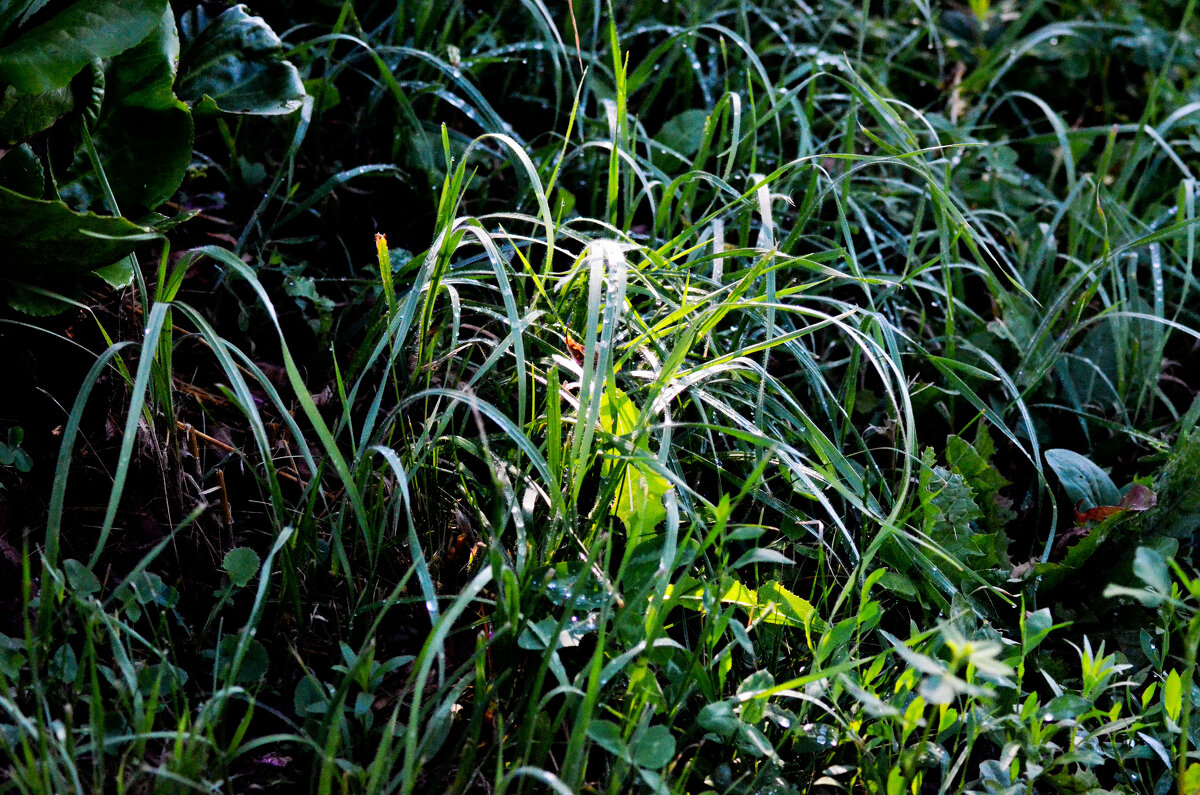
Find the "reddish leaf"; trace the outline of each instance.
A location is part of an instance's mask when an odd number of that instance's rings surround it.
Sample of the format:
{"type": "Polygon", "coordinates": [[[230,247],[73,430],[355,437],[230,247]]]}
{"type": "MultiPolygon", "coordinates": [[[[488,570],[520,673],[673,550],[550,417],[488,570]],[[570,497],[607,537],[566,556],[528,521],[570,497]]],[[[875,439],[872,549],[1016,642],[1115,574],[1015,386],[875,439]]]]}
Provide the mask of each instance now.
{"type": "Polygon", "coordinates": [[[1081,525],[1089,521],[1100,522],[1113,515],[1127,511],[1141,512],[1155,507],[1157,500],[1155,492],[1140,484],[1134,484],[1122,497],[1118,505],[1112,506],[1098,506],[1086,511],[1079,511],[1082,501],[1075,504],[1075,521],[1077,525],[1081,525]]]}

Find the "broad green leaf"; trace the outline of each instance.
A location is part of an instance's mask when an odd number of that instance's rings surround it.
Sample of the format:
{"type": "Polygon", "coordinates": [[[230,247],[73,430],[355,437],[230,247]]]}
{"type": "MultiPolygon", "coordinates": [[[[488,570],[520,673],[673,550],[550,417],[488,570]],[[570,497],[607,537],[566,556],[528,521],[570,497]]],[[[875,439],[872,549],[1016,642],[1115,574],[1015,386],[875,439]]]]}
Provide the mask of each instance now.
{"type": "Polygon", "coordinates": [[[148,697],[157,689],[160,699],[165,700],[166,695],[176,693],[189,679],[188,673],[183,669],[167,662],[163,662],[141,668],[137,676],[138,689],[143,696],[148,697]]]}
{"type": "Polygon", "coordinates": [[[676,742],[669,728],[663,725],[653,725],[634,737],[630,750],[633,763],[641,767],[657,770],[666,766],[675,755],[676,747],[676,742]]]}
{"type": "Polygon", "coordinates": [[[1200,763],[1191,763],[1186,770],[1181,785],[1180,792],[1184,795],[1200,795],[1200,763]]]}
{"type": "Polygon", "coordinates": [[[770,548],[762,547],[757,547],[746,551],[730,568],[735,569],[754,564],[777,565],[794,565],[794,561],[782,553],[770,548]]]}
{"type": "Polygon", "coordinates": [[[198,111],[206,113],[219,112],[260,115],[278,115],[291,113],[300,107],[306,94],[298,72],[292,64],[282,59],[283,44],[271,28],[259,17],[251,16],[243,4],[228,9],[211,22],[200,8],[185,14],[181,20],[186,46],[182,56],[178,93],[198,111]]]}
{"type": "Polygon", "coordinates": [[[1121,498],[1121,494],[1107,473],[1087,458],[1070,450],[1055,448],[1046,450],[1045,455],[1046,462],[1054,471],[1073,505],[1081,503],[1083,508],[1118,504],[1121,498]]]}
{"type": "Polygon", "coordinates": [[[703,140],[705,128],[708,118],[708,111],[701,109],[691,109],[683,112],[666,121],[657,134],[656,140],[670,149],[689,158],[698,151],[703,140]]]}
{"type": "Polygon", "coordinates": [[[232,583],[239,588],[247,585],[253,580],[259,569],[260,559],[256,551],[247,547],[238,547],[227,552],[223,562],[224,568],[232,583]]]}
{"type": "Polygon", "coordinates": [[[1026,655],[1035,649],[1055,627],[1049,608],[1043,608],[1028,615],[1025,620],[1023,651],[1026,655]]]}
{"type": "Polygon", "coordinates": [[[302,678],[298,683],[294,692],[293,705],[295,712],[302,717],[310,717],[322,715],[327,711],[329,698],[328,694],[322,684],[311,674],[302,678]]]}
{"type": "Polygon", "coordinates": [[[1164,597],[1160,594],[1148,590],[1144,588],[1132,588],[1116,584],[1109,584],[1103,591],[1104,598],[1129,597],[1148,607],[1155,608],[1162,604],[1164,597]]]}
{"type": "Polygon", "coordinates": [[[1168,717],[1174,722],[1178,722],[1181,713],[1182,699],[1182,683],[1181,678],[1176,670],[1172,669],[1164,684],[1163,691],[1163,704],[1168,717]]]}
{"type": "MultiPolygon", "coordinates": [[[[179,54],[178,33],[169,8],[159,15],[157,26],[138,45],[105,62],[105,98],[102,110],[92,129],[92,135],[103,170],[122,213],[131,214],[140,208],[153,208],[170,198],[182,182],[192,155],[193,123],[189,109],[172,91],[179,54]]],[[[90,161],[82,147],[77,153],[67,181],[59,188],[63,198],[80,210],[103,207],[103,195],[90,161]]]]}
{"type": "MultiPolygon", "coordinates": [[[[78,291],[88,271],[103,269],[124,257],[138,245],[157,236],[149,230],[135,225],[124,218],[74,212],[62,201],[42,201],[0,186],[0,249],[5,255],[0,261],[0,301],[32,314],[51,314],[61,311],[67,305],[8,281],[49,288],[59,294],[70,294],[78,291]]],[[[125,265],[126,277],[132,275],[125,265]]]]}
{"type": "Polygon", "coordinates": [[[35,95],[67,86],[76,75],[92,60],[110,58],[137,44],[156,27],[167,6],[166,0],[78,0],[31,29],[22,31],[15,41],[0,49],[0,82],[10,84],[26,94],[35,95]]]}
{"type": "Polygon", "coordinates": [[[50,127],[57,121],[75,108],[75,95],[70,85],[33,95],[24,93],[14,86],[5,86],[0,97],[0,147],[9,147],[26,140],[50,127]]]}
{"type": "Polygon", "coordinates": [[[815,627],[820,631],[824,629],[824,624],[817,616],[815,607],[807,600],[793,593],[776,581],[770,581],[758,588],[757,599],[761,608],[771,608],[765,620],[771,623],[782,623],[809,629],[815,627]]]}
{"type": "Polygon", "coordinates": [[[1160,594],[1165,595],[1171,595],[1171,581],[1166,561],[1160,553],[1148,547],[1140,547],[1136,550],[1133,568],[1134,574],[1148,586],[1160,594]]]}
{"type": "MultiPolygon", "coordinates": [[[[624,523],[631,538],[639,538],[659,524],[667,515],[662,499],[672,485],[645,462],[630,459],[624,466],[624,471],[614,500],[614,512],[624,523]]],[[[598,420],[605,431],[615,436],[627,436],[636,432],[639,409],[623,391],[610,386],[601,395],[598,420]]],[[[643,433],[635,442],[636,448],[649,454],[649,442],[643,433]]],[[[606,475],[622,463],[618,461],[607,461],[601,471],[606,475]]]]}
{"type": "Polygon", "coordinates": [[[620,726],[610,721],[596,719],[590,722],[587,729],[587,735],[592,741],[619,758],[628,759],[628,748],[623,738],[620,726]]]}
{"type": "Polygon", "coordinates": [[[125,258],[112,265],[98,268],[93,273],[114,288],[121,288],[129,285],[133,279],[133,264],[131,258],[125,258]]]}
{"type": "MultiPolygon", "coordinates": [[[[722,605],[734,605],[747,611],[752,621],[760,621],[770,624],[784,625],[824,632],[828,625],[816,614],[815,608],[806,600],[792,593],[776,581],[769,581],[757,592],[734,580],[726,588],[720,599],[722,605]]],[[[690,609],[703,610],[703,586],[692,587],[681,583],[667,585],[665,600],[676,599],[680,605],[690,609]]]]}
{"type": "Polygon", "coordinates": [[[152,572],[144,571],[131,580],[129,584],[133,595],[140,604],[146,605],[155,604],[166,607],[172,607],[178,602],[178,592],[172,587],[166,584],[158,574],[152,572]]]}
{"type": "Polygon", "coordinates": [[[18,680],[26,665],[25,644],[21,638],[15,638],[0,634],[0,672],[11,681],[18,680]]]}
{"type": "Polygon", "coordinates": [[[50,660],[50,670],[51,676],[59,681],[66,683],[74,682],[78,671],[78,663],[76,655],[72,647],[64,642],[57,650],[50,660]]]}
{"type": "Polygon", "coordinates": [[[1051,700],[1046,706],[1046,718],[1048,722],[1075,718],[1089,711],[1092,707],[1092,702],[1078,695],[1071,693],[1065,693],[1051,700]]]}
{"type": "Polygon", "coordinates": [[[64,560],[63,567],[69,587],[79,595],[89,595],[99,592],[101,588],[101,583],[93,572],[79,561],[72,559],[64,560]]]}
{"type": "Polygon", "coordinates": [[[61,201],[42,201],[0,187],[0,217],[5,221],[0,226],[0,248],[5,254],[0,271],[0,278],[14,279],[31,283],[53,283],[59,291],[64,287],[58,280],[65,275],[76,275],[108,265],[130,253],[138,244],[152,238],[151,231],[122,218],[74,212],[61,201]]]}
{"type": "Polygon", "coordinates": [[[741,722],[735,712],[732,704],[727,701],[706,704],[697,715],[697,723],[701,728],[714,733],[727,740],[737,731],[741,722]]]}
{"type": "MultiPolygon", "coordinates": [[[[268,668],[269,658],[266,649],[258,640],[251,638],[249,643],[235,682],[230,684],[250,685],[261,682],[265,676],[268,668]]],[[[222,639],[219,646],[220,668],[218,672],[218,680],[226,679],[238,647],[239,639],[238,634],[227,634],[222,639]]]]}

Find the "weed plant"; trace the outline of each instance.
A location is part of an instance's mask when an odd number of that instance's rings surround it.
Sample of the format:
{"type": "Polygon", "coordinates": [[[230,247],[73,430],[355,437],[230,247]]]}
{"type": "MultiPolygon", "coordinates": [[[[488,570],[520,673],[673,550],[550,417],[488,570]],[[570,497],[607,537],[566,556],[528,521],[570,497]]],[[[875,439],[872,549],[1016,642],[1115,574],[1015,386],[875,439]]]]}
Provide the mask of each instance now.
{"type": "Polygon", "coordinates": [[[10,316],[5,332],[45,357],[70,344],[93,351],[50,434],[10,433],[0,452],[9,515],[29,517],[25,536],[6,529],[3,551],[18,607],[0,627],[0,791],[627,792],[1194,792],[1200,787],[1194,681],[1198,630],[1194,534],[1200,525],[1197,348],[1195,3],[923,3],[425,2],[263,8],[305,79],[306,105],[289,118],[208,121],[177,203],[202,213],[138,256],[142,274],[133,299],[98,297],[71,310],[83,340],[10,316]]]}

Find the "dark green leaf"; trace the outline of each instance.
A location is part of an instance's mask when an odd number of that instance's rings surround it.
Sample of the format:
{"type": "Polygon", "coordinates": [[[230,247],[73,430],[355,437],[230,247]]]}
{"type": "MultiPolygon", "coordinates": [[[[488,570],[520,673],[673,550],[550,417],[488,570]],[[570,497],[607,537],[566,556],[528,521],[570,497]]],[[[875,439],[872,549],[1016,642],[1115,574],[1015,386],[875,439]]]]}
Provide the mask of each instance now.
{"type": "Polygon", "coordinates": [[[10,85],[5,87],[0,98],[0,146],[7,147],[24,141],[52,126],[57,120],[69,113],[75,108],[75,95],[70,85],[33,95],[27,94],[10,85]]]}
{"type": "MultiPolygon", "coordinates": [[[[56,292],[71,291],[86,272],[109,265],[127,255],[140,243],[153,237],[149,230],[137,226],[123,218],[73,212],[62,202],[33,199],[0,186],[0,216],[5,220],[0,226],[0,248],[5,254],[0,267],[0,278],[53,287],[56,292]]],[[[15,297],[10,293],[0,297],[11,303],[15,297]]]]}
{"type": "Polygon", "coordinates": [[[628,750],[619,726],[611,721],[601,720],[593,720],[587,727],[587,736],[603,748],[619,758],[628,759],[628,750]]]}
{"type": "MultiPolygon", "coordinates": [[[[258,641],[251,638],[234,683],[243,685],[254,684],[262,681],[268,668],[269,658],[265,647],[258,641]]],[[[235,634],[227,634],[222,638],[219,648],[220,663],[221,667],[218,673],[218,679],[223,680],[227,677],[236,652],[239,641],[239,636],[235,634]]]]}
{"type": "Polygon", "coordinates": [[[630,748],[633,763],[642,767],[657,770],[666,766],[675,755],[676,747],[676,742],[669,728],[663,725],[654,725],[635,736],[630,748]]]}
{"type": "MultiPolygon", "coordinates": [[[[102,167],[121,212],[128,214],[141,207],[152,208],[169,199],[181,183],[192,156],[193,121],[188,107],[175,96],[172,89],[179,52],[178,33],[169,9],[159,15],[158,26],[136,46],[105,63],[106,92],[102,110],[92,129],[92,134],[102,167]]],[[[79,210],[103,207],[103,194],[89,158],[82,149],[77,153],[68,178],[60,188],[61,195],[79,210]]]]}
{"type": "Polygon", "coordinates": [[[294,695],[293,705],[297,714],[303,717],[323,715],[326,711],[328,706],[328,696],[322,684],[312,675],[307,675],[298,682],[294,695]]]}
{"type": "Polygon", "coordinates": [[[719,735],[725,739],[731,738],[741,722],[735,713],[732,705],[727,700],[708,704],[701,709],[697,717],[697,723],[701,728],[719,735]]]}
{"type": "Polygon", "coordinates": [[[665,146],[686,157],[690,157],[698,151],[703,140],[705,128],[708,117],[708,111],[701,109],[691,109],[683,112],[665,122],[655,139],[665,146]]]}
{"type": "Polygon", "coordinates": [[[0,634],[0,673],[11,681],[18,680],[25,666],[26,658],[24,653],[25,645],[23,639],[10,637],[0,634]]]}
{"type": "Polygon", "coordinates": [[[1046,721],[1053,721],[1075,718],[1087,712],[1092,706],[1092,702],[1078,695],[1071,693],[1065,693],[1053,699],[1046,705],[1046,721]]]}
{"type": "Polygon", "coordinates": [[[1026,654],[1035,649],[1054,627],[1053,621],[1049,608],[1043,608],[1025,617],[1025,633],[1023,650],[1026,654]]]}
{"type": "Polygon", "coordinates": [[[1058,477],[1073,506],[1082,502],[1082,508],[1117,505],[1121,498],[1121,494],[1107,473],[1087,458],[1070,450],[1056,448],[1045,451],[1045,460],[1058,477]]]}
{"type": "Polygon", "coordinates": [[[186,15],[182,21],[185,36],[189,41],[182,57],[178,94],[200,111],[263,115],[288,114],[299,108],[305,96],[303,84],[295,67],[282,59],[283,45],[279,38],[260,17],[250,16],[243,4],[228,9],[214,20],[208,21],[200,8],[186,15]]]}
{"type": "Polygon", "coordinates": [[[253,549],[246,547],[239,547],[229,551],[224,557],[224,568],[232,583],[238,587],[244,587],[250,583],[258,572],[260,560],[258,553],[253,549]]]}
{"type": "MultiPolygon", "coordinates": [[[[166,608],[172,608],[177,604],[179,596],[176,589],[166,584],[159,575],[153,572],[143,571],[131,579],[127,590],[121,596],[127,607],[136,603],[140,605],[155,605],[166,608]]],[[[140,611],[135,611],[134,620],[140,615],[140,611]]]]}
{"type": "Polygon", "coordinates": [[[78,664],[76,654],[70,645],[62,644],[50,660],[50,670],[51,676],[59,681],[66,683],[74,682],[78,671],[78,664]]]}
{"type": "Polygon", "coordinates": [[[145,697],[149,697],[157,689],[161,701],[166,695],[176,693],[188,680],[188,673],[181,668],[166,662],[163,662],[141,668],[137,675],[138,691],[145,697]]]}
{"type": "Polygon", "coordinates": [[[0,82],[9,83],[29,96],[67,86],[75,75],[92,60],[110,58],[137,44],[153,30],[167,6],[166,0],[80,0],[69,5],[37,26],[25,31],[13,42],[0,50],[0,82]]]}
{"type": "Polygon", "coordinates": [[[64,560],[63,566],[68,585],[74,591],[80,595],[88,595],[96,593],[101,589],[101,583],[93,572],[79,561],[72,559],[64,560]]]}
{"type": "Polygon", "coordinates": [[[44,171],[40,161],[27,144],[22,144],[8,152],[0,161],[0,185],[20,194],[34,198],[40,198],[43,192],[44,180],[44,171]]]}

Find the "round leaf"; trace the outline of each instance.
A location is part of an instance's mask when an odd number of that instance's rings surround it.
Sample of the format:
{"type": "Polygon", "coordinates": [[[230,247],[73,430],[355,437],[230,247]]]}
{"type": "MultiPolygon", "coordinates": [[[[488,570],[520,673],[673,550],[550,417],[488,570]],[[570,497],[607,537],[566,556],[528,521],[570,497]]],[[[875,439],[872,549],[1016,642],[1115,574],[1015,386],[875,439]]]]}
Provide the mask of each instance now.
{"type": "Polygon", "coordinates": [[[224,568],[232,583],[238,587],[244,587],[252,581],[259,569],[260,563],[259,555],[253,549],[246,547],[241,547],[230,550],[224,557],[224,568]]]}
{"type": "Polygon", "coordinates": [[[635,738],[630,750],[633,762],[637,765],[642,767],[656,770],[665,767],[675,755],[676,747],[676,742],[668,727],[663,725],[655,725],[647,728],[640,736],[635,738]]]}

